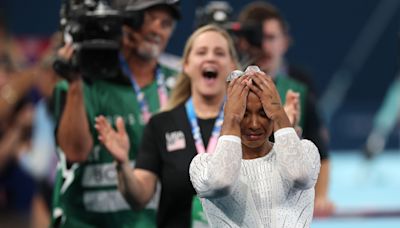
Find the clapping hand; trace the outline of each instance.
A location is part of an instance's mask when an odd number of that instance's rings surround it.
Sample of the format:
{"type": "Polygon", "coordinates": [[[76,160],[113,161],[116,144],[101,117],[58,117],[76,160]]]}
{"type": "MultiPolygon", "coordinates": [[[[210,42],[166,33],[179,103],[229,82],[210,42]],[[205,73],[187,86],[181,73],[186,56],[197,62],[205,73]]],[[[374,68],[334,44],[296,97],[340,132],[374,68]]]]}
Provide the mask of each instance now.
{"type": "Polygon", "coordinates": [[[116,119],[116,125],[117,131],[115,131],[105,117],[101,115],[102,116],[96,117],[95,122],[96,122],[95,127],[99,134],[98,138],[100,141],[107,149],[118,163],[123,163],[129,161],[129,152],[130,144],[128,136],[126,132],[125,125],[121,116],[116,119]]]}
{"type": "Polygon", "coordinates": [[[286,101],[284,105],[284,109],[286,113],[293,128],[295,128],[297,134],[298,134],[300,138],[302,134],[302,129],[299,125],[301,115],[300,94],[289,89],[286,94],[286,101]]]}
{"type": "Polygon", "coordinates": [[[284,109],[293,127],[297,126],[299,124],[300,116],[300,102],[299,100],[300,94],[291,90],[288,90],[286,94],[286,101],[284,105],[284,109]]]}

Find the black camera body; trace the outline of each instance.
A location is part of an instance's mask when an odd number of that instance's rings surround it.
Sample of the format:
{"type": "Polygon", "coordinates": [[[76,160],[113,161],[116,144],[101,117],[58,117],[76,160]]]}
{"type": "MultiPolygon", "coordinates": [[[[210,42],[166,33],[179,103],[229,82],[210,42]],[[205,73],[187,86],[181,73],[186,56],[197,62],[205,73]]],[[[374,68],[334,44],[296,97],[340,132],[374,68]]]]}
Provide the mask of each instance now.
{"type": "Polygon", "coordinates": [[[196,10],[196,15],[195,13],[196,18],[195,23],[195,28],[198,28],[205,25],[210,24],[216,24],[220,26],[225,29],[229,29],[230,24],[233,20],[233,9],[229,3],[230,2],[224,1],[210,1],[209,3],[202,7],[198,7],[196,10]]]}
{"type": "Polygon", "coordinates": [[[209,1],[204,7],[199,7],[196,11],[196,20],[195,27],[197,28],[207,24],[216,24],[229,32],[234,37],[242,37],[246,39],[250,44],[256,47],[261,47],[262,37],[262,23],[257,21],[251,22],[244,24],[233,20],[233,9],[229,3],[229,1],[209,1]]]}
{"type": "Polygon", "coordinates": [[[91,77],[104,79],[114,77],[119,73],[119,52],[121,43],[123,18],[117,10],[111,8],[107,3],[100,0],[65,0],[61,10],[61,25],[64,35],[64,42],[73,42],[74,50],[74,54],[70,62],[72,69],[81,73],[83,77],[91,77]]]}

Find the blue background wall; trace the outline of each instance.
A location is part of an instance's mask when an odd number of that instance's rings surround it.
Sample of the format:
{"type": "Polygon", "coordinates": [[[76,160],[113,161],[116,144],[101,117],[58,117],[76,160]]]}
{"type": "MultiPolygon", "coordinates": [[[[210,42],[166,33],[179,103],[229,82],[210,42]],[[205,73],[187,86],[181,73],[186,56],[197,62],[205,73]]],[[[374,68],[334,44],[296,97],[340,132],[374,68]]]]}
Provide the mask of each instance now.
{"type": "MultiPolygon", "coordinates": [[[[393,15],[385,26],[379,26],[384,30],[377,40],[377,44],[373,45],[368,57],[364,63],[354,75],[354,80],[342,104],[332,117],[329,123],[331,135],[331,148],[336,149],[356,149],[361,148],[372,125],[372,119],[384,96],[387,88],[394,78],[398,68],[399,56],[399,32],[400,10],[396,0],[321,1],[317,0],[300,1],[278,0],[271,1],[269,1],[279,7],[291,26],[291,32],[294,42],[288,54],[289,61],[302,65],[312,73],[315,84],[320,94],[325,91],[333,74],[341,67],[352,69],[353,65],[345,63],[345,58],[356,43],[357,38],[367,22],[380,4],[392,5],[393,15]]],[[[0,0],[0,6],[7,19],[11,31],[18,35],[25,34],[48,35],[57,29],[60,0],[0,0]]],[[[183,20],[179,24],[167,50],[169,52],[180,55],[185,41],[192,31],[196,6],[204,5],[207,1],[195,1],[183,0],[181,4],[183,15],[183,20]]],[[[388,147],[394,149],[399,149],[399,125],[391,135],[388,147]]],[[[236,13],[250,1],[229,1],[236,13]]],[[[368,42],[368,36],[373,37],[373,32],[364,36],[368,42]]]]}

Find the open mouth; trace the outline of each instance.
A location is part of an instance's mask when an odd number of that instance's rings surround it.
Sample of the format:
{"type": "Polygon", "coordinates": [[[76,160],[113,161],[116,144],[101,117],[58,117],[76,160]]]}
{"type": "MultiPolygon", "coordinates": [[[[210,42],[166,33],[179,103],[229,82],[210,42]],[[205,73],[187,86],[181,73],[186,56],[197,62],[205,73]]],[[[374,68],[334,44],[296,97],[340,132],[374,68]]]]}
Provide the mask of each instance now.
{"type": "Polygon", "coordinates": [[[217,70],[212,68],[205,68],[202,73],[203,77],[205,77],[207,79],[213,79],[217,78],[218,74],[217,70]]]}

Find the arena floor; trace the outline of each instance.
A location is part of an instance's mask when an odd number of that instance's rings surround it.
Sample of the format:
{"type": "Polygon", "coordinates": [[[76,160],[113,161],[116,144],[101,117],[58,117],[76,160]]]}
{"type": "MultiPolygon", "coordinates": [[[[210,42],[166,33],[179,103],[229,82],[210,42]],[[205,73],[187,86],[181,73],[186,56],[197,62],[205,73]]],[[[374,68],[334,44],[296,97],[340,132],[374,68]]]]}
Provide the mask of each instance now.
{"type": "Polygon", "coordinates": [[[400,150],[386,151],[370,161],[365,160],[360,151],[343,151],[331,153],[331,176],[330,197],[335,202],[336,208],[336,212],[334,216],[327,218],[318,218],[313,221],[311,228],[383,228],[400,228],[400,150]]]}

